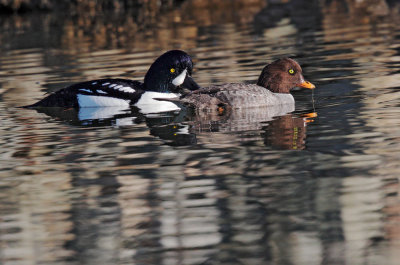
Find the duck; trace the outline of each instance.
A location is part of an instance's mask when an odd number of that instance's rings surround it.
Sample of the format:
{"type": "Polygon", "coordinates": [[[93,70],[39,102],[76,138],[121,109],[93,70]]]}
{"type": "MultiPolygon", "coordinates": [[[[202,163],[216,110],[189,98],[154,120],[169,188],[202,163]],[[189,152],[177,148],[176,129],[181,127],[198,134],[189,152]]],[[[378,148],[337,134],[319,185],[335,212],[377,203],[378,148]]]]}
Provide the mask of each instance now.
{"type": "Polygon", "coordinates": [[[156,100],[162,98],[174,98],[181,95],[183,91],[187,90],[192,91],[201,88],[192,78],[193,64],[191,57],[185,52],[181,50],[170,50],[158,57],[152,64],[148,70],[144,78],[144,83],[127,79],[102,79],[83,82],[75,84],[61,89],[49,95],[37,102],[31,105],[23,106],[23,108],[38,108],[51,107],[74,108],[109,107],[127,108],[134,106],[144,113],[155,113],[167,111],[176,111],[181,109],[177,105],[171,102],[156,100]]]}
{"type": "Polygon", "coordinates": [[[302,69],[298,62],[290,58],[282,58],[272,62],[264,67],[260,75],[256,84],[230,83],[205,87],[182,95],[178,98],[165,100],[171,101],[191,107],[200,110],[208,110],[217,109],[220,113],[227,109],[236,109],[262,107],[268,107],[287,104],[295,105],[294,97],[290,93],[293,88],[298,87],[310,89],[316,88],[311,82],[305,80],[302,73],[302,69]]]}

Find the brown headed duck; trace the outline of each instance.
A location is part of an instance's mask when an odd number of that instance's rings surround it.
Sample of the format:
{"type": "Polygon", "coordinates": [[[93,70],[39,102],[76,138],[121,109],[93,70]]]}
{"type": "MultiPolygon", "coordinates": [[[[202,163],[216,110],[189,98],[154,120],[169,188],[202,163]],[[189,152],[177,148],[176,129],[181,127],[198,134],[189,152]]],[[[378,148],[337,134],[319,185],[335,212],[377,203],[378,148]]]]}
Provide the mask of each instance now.
{"type": "Polygon", "coordinates": [[[294,99],[290,92],[292,88],[299,87],[311,89],[316,88],[313,84],[305,80],[302,74],[302,69],[298,63],[294,60],[289,58],[282,58],[271,63],[264,67],[259,77],[257,84],[231,83],[211,86],[193,91],[182,96],[178,99],[172,100],[199,109],[231,108],[236,109],[242,108],[270,106],[286,104],[294,104],[294,99]]]}

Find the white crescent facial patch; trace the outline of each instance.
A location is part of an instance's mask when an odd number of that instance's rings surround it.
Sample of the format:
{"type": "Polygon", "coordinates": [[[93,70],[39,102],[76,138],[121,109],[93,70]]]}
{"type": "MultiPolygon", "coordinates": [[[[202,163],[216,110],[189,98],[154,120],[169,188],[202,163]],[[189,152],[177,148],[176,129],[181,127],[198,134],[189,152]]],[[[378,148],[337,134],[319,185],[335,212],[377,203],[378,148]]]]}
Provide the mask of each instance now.
{"type": "Polygon", "coordinates": [[[187,73],[187,69],[186,68],[183,72],[173,79],[172,84],[176,86],[180,86],[184,81],[186,77],[187,73]]]}

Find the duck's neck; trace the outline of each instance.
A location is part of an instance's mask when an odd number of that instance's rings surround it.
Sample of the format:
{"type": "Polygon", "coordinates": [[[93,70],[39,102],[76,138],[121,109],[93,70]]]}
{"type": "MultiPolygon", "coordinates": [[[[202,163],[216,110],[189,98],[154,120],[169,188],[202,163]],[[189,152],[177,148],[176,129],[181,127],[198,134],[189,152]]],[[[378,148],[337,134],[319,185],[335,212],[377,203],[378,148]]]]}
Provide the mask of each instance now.
{"type": "Polygon", "coordinates": [[[264,87],[274,93],[289,94],[290,94],[291,85],[284,81],[280,75],[278,74],[272,74],[268,73],[267,68],[268,67],[265,67],[262,72],[257,82],[257,85],[260,86],[264,87]]]}
{"type": "MultiPolygon", "coordinates": [[[[170,91],[169,87],[169,83],[165,82],[157,81],[158,80],[153,78],[145,78],[143,86],[146,91],[149,91],[163,93],[169,93],[170,91]]],[[[145,76],[147,77],[147,75],[145,76]]]]}
{"type": "Polygon", "coordinates": [[[146,74],[144,79],[144,83],[143,85],[145,90],[148,91],[158,92],[163,93],[167,93],[171,90],[169,90],[170,87],[168,75],[162,71],[157,71],[157,69],[155,69],[154,65],[152,65],[146,74]]]}
{"type": "Polygon", "coordinates": [[[149,82],[151,83],[144,83],[144,86],[143,86],[146,91],[156,92],[163,93],[170,93],[169,85],[167,84],[162,83],[158,83],[154,82],[155,83],[149,82]]]}
{"type": "Polygon", "coordinates": [[[274,79],[274,81],[268,80],[263,80],[262,81],[261,76],[257,83],[258,86],[261,86],[269,90],[274,93],[285,94],[289,94],[290,96],[290,86],[288,86],[288,84],[281,82],[277,81],[279,80],[274,79]]]}

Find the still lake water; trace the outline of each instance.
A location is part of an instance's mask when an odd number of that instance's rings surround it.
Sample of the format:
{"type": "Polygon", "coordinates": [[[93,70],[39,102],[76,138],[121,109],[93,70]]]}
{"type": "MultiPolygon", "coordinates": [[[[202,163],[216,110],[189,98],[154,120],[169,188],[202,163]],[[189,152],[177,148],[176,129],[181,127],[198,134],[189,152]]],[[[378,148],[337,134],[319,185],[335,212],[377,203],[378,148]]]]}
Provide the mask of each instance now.
{"type": "Polygon", "coordinates": [[[350,264],[400,264],[400,212],[399,189],[400,162],[400,5],[393,1],[376,0],[365,6],[361,1],[270,1],[187,1],[155,14],[145,8],[132,12],[90,13],[86,16],[44,13],[0,17],[0,265],[41,264],[350,264]],[[264,65],[279,57],[290,56],[301,63],[306,78],[317,86],[313,93],[308,90],[295,90],[296,109],[289,113],[251,110],[225,116],[172,114],[148,117],[128,111],[117,110],[114,116],[106,115],[100,110],[91,113],[57,110],[45,113],[15,107],[41,99],[44,94],[76,82],[108,77],[119,77],[141,80],[153,60],[163,52],[175,48],[183,49],[193,56],[195,65],[194,79],[203,86],[228,82],[255,82],[264,65]],[[319,116],[310,119],[306,114],[314,112],[319,116]]]}

